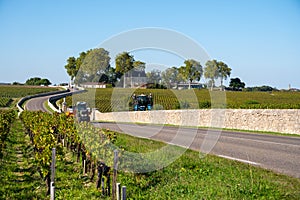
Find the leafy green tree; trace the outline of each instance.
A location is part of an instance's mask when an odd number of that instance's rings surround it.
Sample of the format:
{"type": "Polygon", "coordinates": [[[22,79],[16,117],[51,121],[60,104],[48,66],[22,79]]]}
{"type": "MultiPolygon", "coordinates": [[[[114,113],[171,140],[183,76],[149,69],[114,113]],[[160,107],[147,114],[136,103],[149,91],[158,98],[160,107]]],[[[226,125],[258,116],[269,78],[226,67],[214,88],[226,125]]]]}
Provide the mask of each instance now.
{"type": "Polygon", "coordinates": [[[224,62],[215,60],[211,60],[206,62],[206,66],[204,75],[206,79],[207,78],[211,80],[210,81],[211,91],[215,84],[215,79],[220,78],[221,80],[221,87],[222,91],[224,87],[223,85],[223,81],[224,79],[226,80],[231,73],[231,68],[228,67],[224,62]]]}
{"type": "Polygon", "coordinates": [[[190,86],[194,79],[195,80],[200,81],[201,77],[203,73],[203,70],[201,65],[200,62],[197,61],[192,59],[188,59],[190,60],[185,60],[184,64],[186,65],[179,68],[179,71],[185,81],[189,81],[189,88],[190,90],[190,86]]]}
{"type": "Polygon", "coordinates": [[[231,78],[230,81],[229,87],[236,91],[237,91],[245,87],[245,83],[243,82],[238,78],[231,78]]]}
{"type": "Polygon", "coordinates": [[[119,73],[118,75],[115,71],[115,68],[111,67],[107,70],[106,74],[108,78],[108,83],[112,84],[112,86],[115,86],[115,82],[116,83],[118,78],[120,78],[119,73]]]}
{"type": "Polygon", "coordinates": [[[152,71],[146,73],[147,78],[147,82],[149,83],[153,83],[155,84],[160,83],[161,79],[161,71],[157,69],[153,69],[152,71]]]}
{"type": "Polygon", "coordinates": [[[127,73],[134,68],[134,64],[133,66],[134,61],[134,57],[127,52],[123,52],[123,53],[118,54],[115,59],[116,70],[116,73],[120,73],[123,77],[123,85],[124,89],[126,86],[125,81],[126,73],[128,77],[128,75],[127,73]]]}
{"type": "Polygon", "coordinates": [[[183,81],[182,75],[179,73],[179,69],[176,67],[170,67],[172,68],[167,68],[166,70],[161,73],[162,80],[163,84],[167,86],[167,88],[171,88],[171,85],[175,83],[176,85],[182,81],[183,81]]]}
{"type": "Polygon", "coordinates": [[[145,67],[146,64],[144,62],[140,61],[134,61],[133,64],[134,69],[138,70],[139,71],[144,71],[146,66],[145,67]]]}
{"type": "Polygon", "coordinates": [[[40,81],[40,85],[45,85],[46,86],[51,85],[51,82],[47,79],[41,79],[40,81]]]}
{"type": "Polygon", "coordinates": [[[249,91],[255,91],[266,92],[277,91],[279,90],[270,86],[263,85],[263,86],[248,87],[244,90],[249,91]]]}
{"type": "Polygon", "coordinates": [[[222,90],[224,86],[223,87],[223,82],[224,78],[226,81],[227,77],[229,77],[231,73],[231,68],[228,67],[228,65],[221,61],[220,61],[218,62],[217,63],[219,72],[219,76],[221,79],[221,86],[222,90]]]}
{"type": "Polygon", "coordinates": [[[86,51],[88,52],[82,52],[80,53],[78,58],[76,60],[76,64],[79,68],[80,67],[84,60],[86,56],[91,50],[86,51]]]}
{"type": "Polygon", "coordinates": [[[207,61],[205,65],[206,65],[205,69],[204,70],[204,77],[208,79],[210,79],[210,83],[211,89],[212,90],[215,84],[215,78],[216,80],[219,76],[219,73],[218,64],[216,60],[210,60],[208,61],[207,61]]]}
{"type": "MultiPolygon", "coordinates": [[[[69,57],[67,60],[67,64],[65,66],[65,70],[66,68],[67,72],[71,79],[73,81],[75,77],[77,78],[76,82],[80,82],[79,79],[81,80],[83,78],[80,78],[82,73],[81,72],[79,76],[78,72],[79,70],[81,65],[83,62],[87,53],[85,52],[81,52],[78,58],[73,57],[69,57]]],[[[88,53],[90,51],[89,49],[88,53]]]]}
{"type": "Polygon", "coordinates": [[[99,82],[103,77],[109,68],[110,66],[110,61],[109,52],[102,48],[97,48],[91,50],[87,52],[83,60],[80,56],[78,60],[77,58],[77,63],[82,63],[80,66],[80,71],[82,71],[87,81],[95,82],[99,82]]]}
{"type": "Polygon", "coordinates": [[[28,85],[33,85],[37,86],[39,85],[43,85],[47,86],[52,84],[51,83],[48,79],[42,79],[38,77],[35,77],[28,79],[25,84],[28,85]]]}
{"type": "Polygon", "coordinates": [[[74,57],[69,57],[67,61],[67,65],[66,63],[65,68],[66,69],[69,76],[70,76],[71,80],[73,80],[77,73],[78,72],[78,68],[76,62],[76,58],[74,57]]]}

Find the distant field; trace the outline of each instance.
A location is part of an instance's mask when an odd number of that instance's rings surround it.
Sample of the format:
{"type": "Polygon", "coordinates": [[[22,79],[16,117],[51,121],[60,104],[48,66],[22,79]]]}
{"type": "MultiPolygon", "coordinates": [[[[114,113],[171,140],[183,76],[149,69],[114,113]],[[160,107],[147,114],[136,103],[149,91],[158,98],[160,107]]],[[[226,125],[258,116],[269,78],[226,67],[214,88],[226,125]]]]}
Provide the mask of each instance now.
{"type": "Polygon", "coordinates": [[[11,98],[19,98],[30,95],[47,92],[55,91],[58,89],[56,88],[47,87],[31,86],[13,86],[1,85],[0,88],[0,97],[11,98]]]}
{"type": "Polygon", "coordinates": [[[154,101],[154,109],[164,109],[168,110],[173,109],[201,109],[214,107],[219,108],[230,108],[253,109],[300,109],[300,92],[285,92],[281,91],[275,92],[239,92],[227,91],[223,97],[216,92],[212,93],[205,89],[199,90],[179,90],[157,89],[134,89],[111,88],[107,89],[102,89],[90,90],[86,93],[82,94],[67,98],[67,102],[69,105],[73,104],[77,101],[87,101],[92,107],[96,107],[102,112],[121,111],[132,110],[130,103],[132,94],[134,93],[138,95],[143,93],[147,95],[152,93],[154,101]],[[211,96],[214,96],[212,105],[211,96]],[[216,93],[218,97],[214,97],[216,93]]]}
{"type": "Polygon", "coordinates": [[[55,91],[58,89],[56,88],[45,87],[33,86],[18,86],[4,85],[0,85],[0,107],[8,107],[14,104],[14,103],[11,102],[16,102],[16,99],[30,95],[32,95],[40,93],[55,91]]]}

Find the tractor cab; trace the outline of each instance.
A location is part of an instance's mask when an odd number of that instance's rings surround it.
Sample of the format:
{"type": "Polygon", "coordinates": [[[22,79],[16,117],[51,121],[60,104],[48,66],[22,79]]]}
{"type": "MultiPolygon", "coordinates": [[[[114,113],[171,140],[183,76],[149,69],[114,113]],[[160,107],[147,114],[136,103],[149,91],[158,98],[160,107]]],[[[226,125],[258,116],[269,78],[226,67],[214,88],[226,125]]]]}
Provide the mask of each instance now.
{"type": "Polygon", "coordinates": [[[151,93],[149,96],[142,94],[137,96],[136,97],[134,93],[133,98],[133,110],[136,111],[142,111],[151,110],[153,105],[152,97],[151,93]]]}

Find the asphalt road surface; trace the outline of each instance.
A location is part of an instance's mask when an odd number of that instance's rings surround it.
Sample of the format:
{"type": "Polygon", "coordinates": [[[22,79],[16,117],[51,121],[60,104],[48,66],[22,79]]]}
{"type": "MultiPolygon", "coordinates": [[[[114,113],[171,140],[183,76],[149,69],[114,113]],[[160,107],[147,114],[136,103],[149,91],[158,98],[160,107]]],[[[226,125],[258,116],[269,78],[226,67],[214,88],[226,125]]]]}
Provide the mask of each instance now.
{"type": "MultiPolygon", "coordinates": [[[[61,93],[59,94],[54,94],[46,96],[33,98],[28,100],[25,105],[25,109],[27,110],[36,111],[40,111],[38,110],[45,112],[51,112],[49,111],[48,111],[46,107],[45,108],[44,103],[46,100],[47,102],[49,98],[54,96],[61,95],[62,95],[61,93]]],[[[65,92],[64,95],[71,95],[69,94],[74,93],[74,91],[68,91],[70,92],[65,92]]]]}
{"type": "Polygon", "coordinates": [[[43,97],[33,98],[28,100],[25,105],[25,109],[27,110],[36,111],[40,110],[44,112],[50,112],[45,108],[44,103],[44,102],[48,100],[51,96],[45,96],[43,97]]]}
{"type": "Polygon", "coordinates": [[[195,150],[220,156],[229,159],[235,160],[268,169],[295,177],[300,178],[300,137],[284,136],[262,134],[239,132],[213,130],[190,128],[182,128],[166,126],[144,125],[113,123],[93,123],[97,127],[106,128],[138,137],[149,138],[156,140],[163,141],[167,143],[181,146],[195,150]]]}

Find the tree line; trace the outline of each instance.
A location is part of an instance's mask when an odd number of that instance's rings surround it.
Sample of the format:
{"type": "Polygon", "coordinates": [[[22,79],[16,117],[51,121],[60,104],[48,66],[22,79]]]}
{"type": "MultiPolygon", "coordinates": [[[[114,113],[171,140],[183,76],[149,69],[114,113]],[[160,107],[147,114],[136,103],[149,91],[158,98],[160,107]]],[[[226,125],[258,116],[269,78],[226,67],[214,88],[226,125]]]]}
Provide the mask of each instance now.
{"type": "MultiPolygon", "coordinates": [[[[119,82],[124,81],[123,85],[125,86],[125,77],[131,77],[133,71],[144,71],[146,63],[138,60],[135,60],[133,55],[128,52],[119,53],[115,58],[115,68],[110,65],[111,58],[108,51],[103,48],[95,48],[85,52],[81,52],[77,58],[73,56],[68,58],[65,68],[72,81],[77,84],[88,82],[99,82],[112,84],[114,87],[118,81],[119,82]]],[[[187,59],[182,66],[178,67],[173,66],[163,71],[155,69],[146,74],[148,83],[154,83],[163,85],[168,88],[172,88],[172,84],[186,83],[190,89],[191,87],[191,83],[198,82],[198,83],[203,76],[209,80],[207,85],[211,90],[215,86],[217,78],[221,80],[221,88],[224,89],[223,81],[230,77],[232,69],[222,61],[212,60],[207,61],[203,67],[198,60],[191,59],[187,59]]]]}

